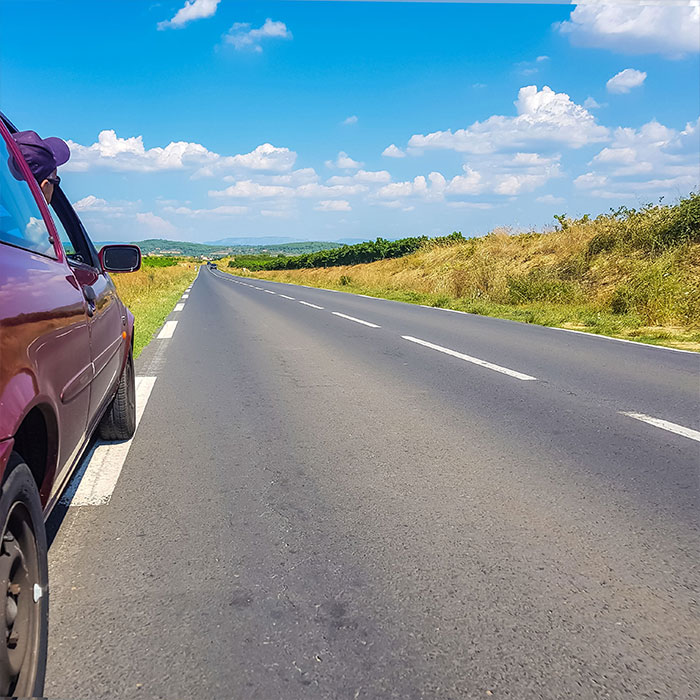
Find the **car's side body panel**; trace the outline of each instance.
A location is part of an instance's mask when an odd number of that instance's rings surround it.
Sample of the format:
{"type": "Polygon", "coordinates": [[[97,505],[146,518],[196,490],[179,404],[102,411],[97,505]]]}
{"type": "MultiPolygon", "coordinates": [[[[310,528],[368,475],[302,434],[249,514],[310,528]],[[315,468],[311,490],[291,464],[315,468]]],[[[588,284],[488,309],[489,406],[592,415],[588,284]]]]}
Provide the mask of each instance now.
{"type": "MultiPolygon", "coordinates": [[[[48,462],[40,492],[47,516],[115,392],[132,343],[134,318],[118,297],[112,279],[101,267],[96,252],[88,264],[78,264],[67,259],[51,215],[43,196],[11,137],[5,122],[0,117],[0,137],[6,149],[19,164],[34,201],[43,218],[53,249],[43,255],[0,239],[0,479],[4,473],[14,436],[31,411],[38,409],[46,419],[47,431],[52,442],[47,449],[48,462]],[[85,286],[91,287],[94,309],[86,298],[85,286]]],[[[84,231],[74,211],[66,200],[76,224],[84,231]]]]}

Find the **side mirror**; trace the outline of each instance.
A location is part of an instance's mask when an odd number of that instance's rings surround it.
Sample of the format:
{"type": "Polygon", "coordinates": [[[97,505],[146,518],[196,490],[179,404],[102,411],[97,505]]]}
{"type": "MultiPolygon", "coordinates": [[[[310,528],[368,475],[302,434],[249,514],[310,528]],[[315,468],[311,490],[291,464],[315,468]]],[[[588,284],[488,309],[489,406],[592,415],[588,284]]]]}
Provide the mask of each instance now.
{"type": "Polygon", "coordinates": [[[138,246],[129,244],[120,244],[118,245],[107,245],[102,247],[98,254],[103,270],[117,273],[137,271],[141,265],[141,252],[138,246]]]}

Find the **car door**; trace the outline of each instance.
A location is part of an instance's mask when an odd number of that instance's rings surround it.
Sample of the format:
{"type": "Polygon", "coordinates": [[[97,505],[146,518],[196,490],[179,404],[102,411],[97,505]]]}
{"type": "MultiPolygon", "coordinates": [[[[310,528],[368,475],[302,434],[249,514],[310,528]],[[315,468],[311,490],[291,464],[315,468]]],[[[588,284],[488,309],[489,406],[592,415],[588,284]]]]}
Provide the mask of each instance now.
{"type": "Polygon", "coordinates": [[[122,333],[126,328],[126,318],[123,307],[119,302],[115,286],[109,274],[103,270],[93,244],[67,198],[60,188],[55,188],[51,205],[59,227],[69,239],[72,249],[69,255],[69,264],[86,299],[91,352],[94,372],[90,393],[90,404],[88,422],[90,430],[94,427],[104,408],[113,395],[122,367],[124,338],[122,333]]]}
{"type": "Polygon", "coordinates": [[[49,429],[55,434],[56,463],[58,473],[72,465],[85,440],[93,370],[84,297],[77,280],[70,270],[55,236],[43,198],[27,168],[23,173],[21,158],[4,125],[0,123],[0,414],[0,439],[11,437],[18,426],[9,425],[10,421],[19,422],[28,408],[35,406],[47,411],[47,422],[54,417],[56,425],[49,429]]]}

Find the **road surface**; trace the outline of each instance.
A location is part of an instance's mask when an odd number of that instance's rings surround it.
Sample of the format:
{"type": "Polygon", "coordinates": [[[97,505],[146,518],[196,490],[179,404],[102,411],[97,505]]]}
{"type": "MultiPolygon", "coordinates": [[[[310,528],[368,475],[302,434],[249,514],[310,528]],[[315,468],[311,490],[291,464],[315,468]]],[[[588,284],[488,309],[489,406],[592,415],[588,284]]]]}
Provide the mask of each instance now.
{"type": "Polygon", "coordinates": [[[132,444],[100,448],[86,463],[52,518],[50,654],[46,693],[50,697],[95,698],[200,696],[262,698],[699,698],[698,550],[700,435],[700,357],[693,354],[330,291],[241,278],[203,268],[191,290],[137,363],[143,416],[132,444]]]}

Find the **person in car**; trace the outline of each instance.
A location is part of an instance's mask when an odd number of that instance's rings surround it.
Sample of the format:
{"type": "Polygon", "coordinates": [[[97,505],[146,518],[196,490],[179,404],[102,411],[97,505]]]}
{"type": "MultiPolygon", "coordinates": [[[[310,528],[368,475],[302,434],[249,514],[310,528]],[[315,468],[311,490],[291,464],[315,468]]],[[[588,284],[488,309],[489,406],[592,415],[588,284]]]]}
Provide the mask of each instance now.
{"type": "MultiPolygon", "coordinates": [[[[27,163],[32,173],[38,182],[46,201],[50,204],[55,187],[60,183],[60,178],[57,173],[57,168],[67,162],[70,157],[70,150],[66,142],[57,137],[49,137],[43,140],[35,131],[22,131],[12,135],[27,163]]],[[[9,164],[16,178],[22,179],[21,172],[14,162],[9,164]]]]}

